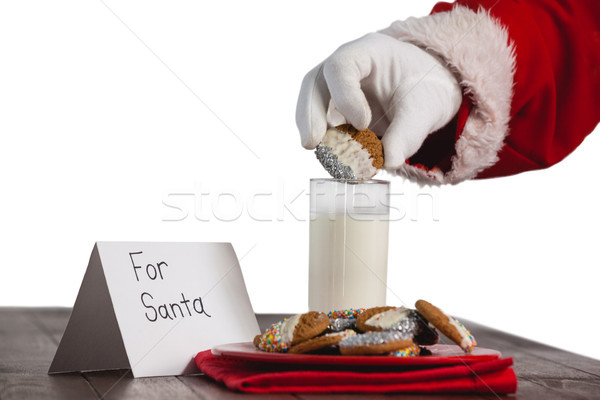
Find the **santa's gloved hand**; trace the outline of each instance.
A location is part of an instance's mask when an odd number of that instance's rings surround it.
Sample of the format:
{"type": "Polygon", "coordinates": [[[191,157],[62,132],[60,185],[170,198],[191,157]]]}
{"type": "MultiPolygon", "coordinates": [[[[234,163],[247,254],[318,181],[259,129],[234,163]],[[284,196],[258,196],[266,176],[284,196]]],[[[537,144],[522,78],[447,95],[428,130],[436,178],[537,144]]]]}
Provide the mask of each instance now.
{"type": "Polygon", "coordinates": [[[457,80],[441,61],[420,48],[380,33],[372,33],[341,46],[333,54],[307,74],[302,83],[296,111],[296,122],[300,132],[302,145],[308,149],[313,149],[320,143],[327,129],[327,123],[333,126],[348,122],[360,130],[369,128],[382,138],[385,155],[384,168],[393,169],[401,165],[420,148],[427,136],[447,124],[457,112],[462,100],[462,92],[457,80]]]}

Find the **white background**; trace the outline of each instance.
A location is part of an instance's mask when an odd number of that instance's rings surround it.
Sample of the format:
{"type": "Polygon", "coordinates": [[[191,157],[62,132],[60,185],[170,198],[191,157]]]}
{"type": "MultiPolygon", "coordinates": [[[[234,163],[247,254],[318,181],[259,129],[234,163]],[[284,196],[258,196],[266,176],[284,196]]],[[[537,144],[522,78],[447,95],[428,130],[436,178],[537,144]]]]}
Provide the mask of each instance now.
{"type": "MultiPolygon", "coordinates": [[[[321,2],[209,2],[24,1],[0,3],[0,176],[0,306],[72,306],[95,240],[176,241],[231,241],[238,253],[255,312],[297,312],[306,310],[308,245],[308,178],[327,176],[312,153],[301,148],[294,120],[296,98],[303,75],[341,44],[400,19],[428,14],[435,1],[396,1],[369,3],[349,0],[321,2]]],[[[425,298],[458,316],[600,359],[599,342],[572,340],[600,330],[600,320],[592,316],[600,302],[598,240],[600,217],[596,168],[600,145],[598,129],[571,156],[553,168],[502,179],[468,182],[453,187],[423,188],[390,176],[381,176],[393,180],[394,204],[405,218],[391,224],[388,303],[412,305],[417,298],[425,298]]]]}

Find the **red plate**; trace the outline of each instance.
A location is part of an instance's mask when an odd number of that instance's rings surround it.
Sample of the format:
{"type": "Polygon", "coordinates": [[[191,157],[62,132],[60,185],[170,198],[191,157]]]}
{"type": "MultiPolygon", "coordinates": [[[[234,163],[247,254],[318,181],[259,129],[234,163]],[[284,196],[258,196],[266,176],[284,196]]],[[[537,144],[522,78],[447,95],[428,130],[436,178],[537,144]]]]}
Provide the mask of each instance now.
{"type": "Polygon", "coordinates": [[[457,345],[438,344],[426,347],[433,353],[429,356],[408,357],[374,356],[352,356],[330,355],[271,353],[260,351],[250,342],[225,344],[217,346],[212,349],[212,355],[241,360],[274,363],[320,365],[391,366],[447,365],[463,364],[496,359],[500,357],[501,353],[495,350],[477,347],[469,354],[464,353],[457,345]]]}

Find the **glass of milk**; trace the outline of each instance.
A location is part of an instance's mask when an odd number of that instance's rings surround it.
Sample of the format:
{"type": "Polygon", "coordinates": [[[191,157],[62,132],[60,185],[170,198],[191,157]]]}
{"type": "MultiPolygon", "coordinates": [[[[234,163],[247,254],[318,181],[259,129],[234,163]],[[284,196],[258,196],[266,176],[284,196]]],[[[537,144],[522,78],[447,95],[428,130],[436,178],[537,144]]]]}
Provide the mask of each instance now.
{"type": "Polygon", "coordinates": [[[389,182],[381,180],[358,181],[331,179],[310,179],[310,233],[309,256],[309,309],[324,312],[349,308],[382,306],[386,305],[389,216],[389,182]]]}

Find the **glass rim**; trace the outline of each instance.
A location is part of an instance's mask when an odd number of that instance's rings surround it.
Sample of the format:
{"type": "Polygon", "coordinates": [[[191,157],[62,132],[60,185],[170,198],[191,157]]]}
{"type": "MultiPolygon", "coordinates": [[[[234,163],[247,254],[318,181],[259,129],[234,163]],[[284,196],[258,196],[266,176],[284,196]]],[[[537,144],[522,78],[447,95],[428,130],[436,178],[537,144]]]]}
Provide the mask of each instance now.
{"type": "Polygon", "coordinates": [[[327,178],[311,178],[309,183],[318,182],[336,182],[340,183],[359,184],[370,184],[389,185],[390,181],[386,180],[376,179],[363,180],[355,179],[349,179],[327,178]]]}

